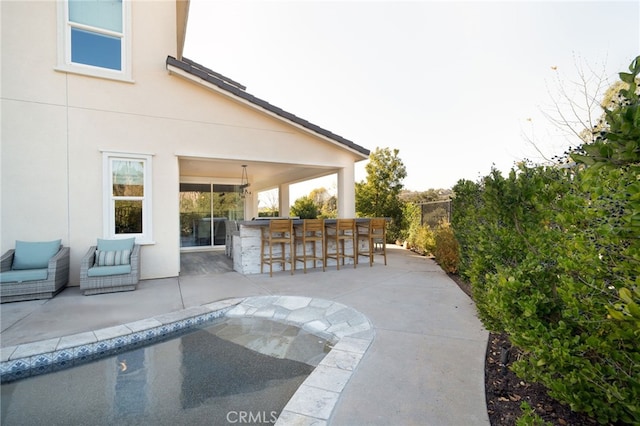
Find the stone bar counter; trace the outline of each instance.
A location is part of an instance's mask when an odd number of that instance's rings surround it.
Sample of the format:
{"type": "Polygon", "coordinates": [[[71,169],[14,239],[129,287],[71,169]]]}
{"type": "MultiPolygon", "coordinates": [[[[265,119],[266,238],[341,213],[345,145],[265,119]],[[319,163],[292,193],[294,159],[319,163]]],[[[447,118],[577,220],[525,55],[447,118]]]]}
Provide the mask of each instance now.
{"type": "MultiPolygon", "coordinates": [[[[239,227],[239,231],[233,234],[233,264],[234,270],[242,274],[259,274],[261,262],[260,256],[261,252],[261,236],[262,228],[269,226],[269,218],[263,218],[255,220],[238,222],[239,227]]],[[[356,218],[356,224],[360,226],[368,224],[369,218],[356,218]]],[[[328,240],[328,251],[331,252],[335,251],[335,241],[328,240]]],[[[345,244],[345,249],[347,253],[351,253],[352,249],[352,243],[348,240],[345,244]]],[[[302,225],[303,219],[293,219],[294,231],[297,225],[302,225]]],[[[327,267],[336,266],[336,259],[328,259],[327,267]]],[[[281,264],[274,264],[273,268],[274,272],[283,270],[281,264]]],[[[302,254],[302,244],[297,244],[296,254],[302,254]]],[[[302,272],[303,264],[297,261],[296,270],[302,272]]],[[[316,249],[318,253],[323,253],[323,248],[318,242],[316,249]]],[[[274,249],[274,256],[280,255],[280,249],[277,245],[274,249]]],[[[326,224],[335,224],[336,219],[325,219],[326,224]]],[[[345,265],[353,265],[353,259],[346,258],[345,265]]],[[[314,267],[310,260],[307,265],[307,269],[314,267]]],[[[265,264],[265,273],[268,273],[269,266],[265,264]]],[[[312,250],[311,245],[308,245],[307,251],[312,250]]],[[[316,267],[321,268],[319,260],[316,267]]]]}

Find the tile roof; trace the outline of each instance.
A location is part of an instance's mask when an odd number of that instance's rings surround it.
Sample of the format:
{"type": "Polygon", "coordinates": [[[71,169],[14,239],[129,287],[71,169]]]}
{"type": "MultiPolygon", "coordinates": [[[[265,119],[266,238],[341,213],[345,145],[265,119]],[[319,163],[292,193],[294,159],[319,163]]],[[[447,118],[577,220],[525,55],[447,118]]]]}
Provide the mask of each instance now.
{"type": "Polygon", "coordinates": [[[238,97],[254,104],[283,118],[342,144],[368,157],[371,151],[351,141],[322,128],[250,94],[245,91],[246,87],[212,70],[186,58],[179,60],[169,55],[165,64],[173,66],[212,84],[238,97]]]}

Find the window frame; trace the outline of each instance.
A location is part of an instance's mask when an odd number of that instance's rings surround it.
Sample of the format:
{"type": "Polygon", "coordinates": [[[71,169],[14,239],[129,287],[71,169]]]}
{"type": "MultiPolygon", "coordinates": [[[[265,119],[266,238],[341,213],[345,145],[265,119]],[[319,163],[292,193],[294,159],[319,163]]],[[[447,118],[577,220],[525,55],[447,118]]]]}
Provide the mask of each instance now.
{"type": "Polygon", "coordinates": [[[154,244],[153,238],[152,207],[152,195],[153,191],[152,182],[152,160],[153,156],[148,154],[137,154],[117,152],[103,152],[103,236],[107,239],[118,239],[135,237],[138,244],[154,244]],[[114,161],[139,161],[143,163],[144,178],[143,179],[143,196],[139,197],[125,197],[113,195],[113,167],[114,161]],[[115,200],[133,199],[134,198],[142,200],[142,233],[118,234],[115,231],[115,200]]]}
{"type": "Polygon", "coordinates": [[[121,69],[117,70],[79,63],[75,63],[71,61],[72,48],[71,43],[71,29],[74,28],[82,30],[87,30],[110,36],[121,35],[112,31],[100,29],[80,24],[70,23],[69,18],[69,5],[67,0],[58,0],[57,5],[58,18],[57,39],[58,48],[57,53],[57,62],[56,71],[78,74],[133,83],[132,74],[131,39],[131,0],[122,0],[122,10],[123,16],[122,21],[121,50],[121,69]]]}

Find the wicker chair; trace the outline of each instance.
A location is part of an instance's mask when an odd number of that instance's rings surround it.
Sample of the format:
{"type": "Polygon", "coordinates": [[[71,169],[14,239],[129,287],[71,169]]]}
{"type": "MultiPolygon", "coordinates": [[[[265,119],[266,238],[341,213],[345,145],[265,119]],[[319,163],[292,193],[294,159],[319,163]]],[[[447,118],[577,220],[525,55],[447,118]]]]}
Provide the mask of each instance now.
{"type": "Polygon", "coordinates": [[[134,243],[130,256],[128,265],[102,266],[101,267],[95,256],[99,246],[91,246],[81,262],[80,275],[80,287],[85,295],[91,295],[135,290],[139,281],[140,275],[140,254],[141,246],[134,243]]]}
{"type": "Polygon", "coordinates": [[[0,259],[1,270],[0,283],[0,303],[51,298],[64,289],[67,284],[69,279],[70,249],[61,245],[57,253],[49,259],[46,269],[39,269],[30,270],[26,269],[16,270],[13,269],[15,250],[12,249],[6,252],[0,259]],[[44,277],[37,279],[27,279],[32,270],[36,275],[40,274],[44,277]],[[23,278],[20,278],[19,274],[23,274],[23,278]]]}

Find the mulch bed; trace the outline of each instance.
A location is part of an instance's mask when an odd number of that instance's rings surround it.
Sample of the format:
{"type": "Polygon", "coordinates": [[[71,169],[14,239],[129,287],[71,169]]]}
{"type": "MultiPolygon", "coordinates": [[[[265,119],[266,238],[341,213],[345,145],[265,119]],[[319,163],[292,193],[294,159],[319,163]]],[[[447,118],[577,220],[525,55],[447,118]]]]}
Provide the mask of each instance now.
{"type": "MultiPolygon", "coordinates": [[[[571,411],[569,407],[555,400],[548,395],[547,390],[543,385],[535,383],[526,383],[512,372],[509,367],[520,355],[519,350],[511,345],[507,335],[503,334],[490,333],[486,354],[485,365],[485,386],[487,410],[491,426],[508,426],[515,425],[517,419],[523,414],[520,405],[524,400],[531,406],[542,419],[554,425],[569,426],[595,425],[597,422],[585,415],[571,411]]],[[[472,298],[471,287],[456,274],[448,274],[468,296],[472,298]]]]}

